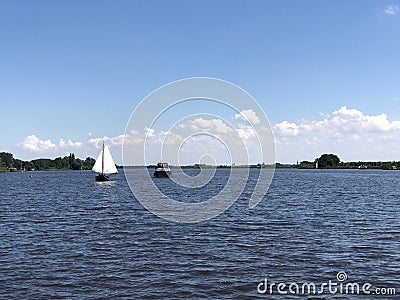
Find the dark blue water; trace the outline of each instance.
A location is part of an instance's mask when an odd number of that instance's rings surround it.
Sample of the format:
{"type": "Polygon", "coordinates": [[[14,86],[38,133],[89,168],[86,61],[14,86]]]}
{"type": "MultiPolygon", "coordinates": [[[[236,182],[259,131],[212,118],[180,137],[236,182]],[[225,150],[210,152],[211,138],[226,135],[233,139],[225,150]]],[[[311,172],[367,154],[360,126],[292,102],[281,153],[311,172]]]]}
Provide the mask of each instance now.
{"type": "MultiPolygon", "coordinates": [[[[257,285],[266,278],[270,282],[298,283],[311,282],[318,284],[336,280],[338,271],[347,272],[347,282],[371,283],[374,287],[397,288],[397,296],[379,296],[331,295],[326,293],[317,297],[328,299],[399,299],[400,293],[400,173],[395,171],[350,170],[277,170],[271,187],[265,199],[253,210],[246,209],[252,181],[237,202],[223,214],[209,221],[189,225],[168,222],[145,210],[133,196],[122,173],[114,176],[114,182],[103,184],[95,183],[93,173],[74,171],[34,172],[31,179],[28,173],[0,173],[0,299],[69,299],[73,298],[96,299],[187,299],[191,298],[236,299],[306,299],[312,295],[301,296],[257,293],[257,285]]],[[[225,182],[230,170],[220,169],[212,184],[190,195],[200,201],[209,194],[214,195],[219,187],[218,182],[225,182]]],[[[256,178],[258,170],[252,170],[252,178],[256,178]]],[[[168,185],[168,179],[162,179],[161,185],[168,185]]],[[[177,194],[186,192],[174,186],[177,194]]]]}

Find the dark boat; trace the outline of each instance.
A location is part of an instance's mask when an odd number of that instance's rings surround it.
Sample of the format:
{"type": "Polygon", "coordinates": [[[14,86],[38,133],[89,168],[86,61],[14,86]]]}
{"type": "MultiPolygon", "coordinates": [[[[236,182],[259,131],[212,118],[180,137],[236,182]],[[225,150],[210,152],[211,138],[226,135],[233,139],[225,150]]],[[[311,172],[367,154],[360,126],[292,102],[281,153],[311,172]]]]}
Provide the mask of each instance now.
{"type": "Polygon", "coordinates": [[[104,174],[98,174],[100,175],[96,175],[95,180],[99,182],[109,181],[110,179],[108,178],[110,177],[104,174]]]}
{"type": "Polygon", "coordinates": [[[170,169],[168,163],[158,163],[156,167],[155,166],[154,177],[161,178],[167,178],[172,176],[171,170],[170,169]]]}

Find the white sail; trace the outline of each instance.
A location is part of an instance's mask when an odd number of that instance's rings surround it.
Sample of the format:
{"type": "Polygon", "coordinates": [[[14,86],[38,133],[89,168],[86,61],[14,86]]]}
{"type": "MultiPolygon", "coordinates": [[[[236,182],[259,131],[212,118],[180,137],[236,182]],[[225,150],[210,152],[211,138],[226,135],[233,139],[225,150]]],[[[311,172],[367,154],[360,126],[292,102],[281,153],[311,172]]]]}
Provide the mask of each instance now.
{"type": "Polygon", "coordinates": [[[110,152],[107,146],[104,146],[97,159],[94,166],[93,166],[92,170],[99,173],[109,174],[118,173],[118,171],[116,167],[110,152]],[[103,165],[103,150],[104,152],[104,168],[103,165]]]}

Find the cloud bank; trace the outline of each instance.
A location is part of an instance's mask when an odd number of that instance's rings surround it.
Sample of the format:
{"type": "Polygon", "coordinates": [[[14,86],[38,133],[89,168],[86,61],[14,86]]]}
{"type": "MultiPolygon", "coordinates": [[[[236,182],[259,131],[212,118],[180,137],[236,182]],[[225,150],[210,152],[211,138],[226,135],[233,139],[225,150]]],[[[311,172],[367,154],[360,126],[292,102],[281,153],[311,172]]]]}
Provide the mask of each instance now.
{"type": "MultiPolygon", "coordinates": [[[[220,139],[233,145],[240,142],[245,144],[249,151],[249,162],[258,162],[260,155],[257,148],[257,135],[246,119],[257,123],[258,117],[253,111],[247,110],[232,116],[231,124],[216,118],[205,118],[201,117],[187,120],[179,124],[173,129],[162,131],[146,128],[111,137],[90,137],[87,141],[83,142],[60,138],[58,143],[48,140],[43,140],[35,135],[27,136],[19,146],[25,151],[26,156],[33,155],[47,157],[66,156],[69,152],[73,152],[79,157],[85,158],[87,156],[96,157],[103,140],[110,148],[117,163],[122,164],[122,146],[124,142],[140,146],[146,139],[146,155],[150,163],[157,162],[161,156],[161,145],[179,150],[181,164],[197,163],[205,153],[215,157],[216,163],[229,163],[226,146],[220,139]],[[201,132],[204,133],[187,138],[192,133],[201,132]]],[[[356,109],[344,106],[329,114],[321,114],[312,120],[303,119],[299,121],[285,120],[273,125],[276,147],[276,162],[291,163],[303,160],[312,160],[324,153],[336,153],[343,161],[376,160],[400,160],[400,121],[390,121],[386,114],[368,115],[356,109]]]]}
{"type": "Polygon", "coordinates": [[[312,160],[323,153],[337,153],[344,160],[389,160],[400,159],[400,139],[400,121],[390,121],[386,114],[372,115],[366,115],[356,109],[351,109],[344,106],[330,114],[325,115],[321,114],[320,118],[316,120],[303,120],[296,122],[283,121],[274,125],[274,130],[277,147],[277,160],[280,160],[292,162],[298,160],[308,159],[312,160]]]}

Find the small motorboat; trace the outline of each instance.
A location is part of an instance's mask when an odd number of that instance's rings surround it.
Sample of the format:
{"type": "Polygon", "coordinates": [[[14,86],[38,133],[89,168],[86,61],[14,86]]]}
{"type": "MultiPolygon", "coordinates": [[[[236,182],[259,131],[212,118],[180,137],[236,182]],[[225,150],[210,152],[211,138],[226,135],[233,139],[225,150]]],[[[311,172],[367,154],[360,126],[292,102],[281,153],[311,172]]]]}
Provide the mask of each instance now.
{"type": "Polygon", "coordinates": [[[172,175],[170,168],[168,164],[169,163],[164,163],[160,162],[162,163],[158,163],[156,167],[155,166],[154,177],[160,178],[164,177],[165,178],[171,177],[172,175]]]}

